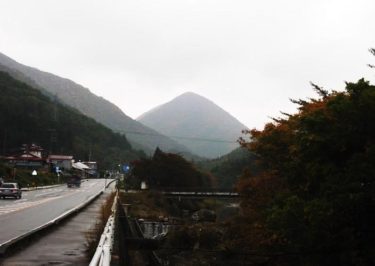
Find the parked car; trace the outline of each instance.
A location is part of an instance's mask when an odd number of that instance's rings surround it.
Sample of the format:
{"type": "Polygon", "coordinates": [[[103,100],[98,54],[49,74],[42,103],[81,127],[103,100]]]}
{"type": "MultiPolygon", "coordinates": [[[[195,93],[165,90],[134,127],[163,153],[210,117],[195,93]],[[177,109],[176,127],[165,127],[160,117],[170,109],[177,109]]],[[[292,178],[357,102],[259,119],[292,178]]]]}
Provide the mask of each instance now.
{"type": "Polygon", "coordinates": [[[21,189],[17,183],[3,183],[0,188],[0,198],[10,197],[19,198],[19,200],[22,196],[22,192],[21,189]]]}

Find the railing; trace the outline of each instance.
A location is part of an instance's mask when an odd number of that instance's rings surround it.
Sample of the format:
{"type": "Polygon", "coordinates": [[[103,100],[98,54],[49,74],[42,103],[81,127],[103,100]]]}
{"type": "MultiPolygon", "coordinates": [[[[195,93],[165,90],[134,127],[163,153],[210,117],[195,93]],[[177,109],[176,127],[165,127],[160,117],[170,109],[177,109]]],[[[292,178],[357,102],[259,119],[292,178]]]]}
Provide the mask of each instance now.
{"type": "MultiPolygon", "coordinates": [[[[145,254],[146,253],[150,263],[150,265],[154,265],[158,266],[160,265],[164,265],[163,261],[158,257],[154,251],[155,250],[146,250],[145,254]]],[[[141,239],[145,239],[143,231],[137,219],[133,219],[134,224],[138,235],[141,239]]]]}
{"type": "Polygon", "coordinates": [[[119,244],[118,249],[119,247],[119,265],[132,265],[129,254],[129,247],[127,242],[126,244],[127,238],[132,237],[132,233],[130,229],[130,224],[126,213],[123,205],[122,204],[120,197],[117,203],[117,223],[118,225],[116,229],[119,244]]]}
{"type": "Polygon", "coordinates": [[[238,192],[226,191],[163,191],[162,194],[167,197],[209,197],[228,198],[236,198],[241,196],[238,192]]]}
{"type": "Polygon", "coordinates": [[[111,209],[112,213],[107,222],[101,237],[95,253],[89,265],[90,266],[109,266],[111,261],[111,251],[113,246],[114,238],[115,220],[116,214],[116,210],[118,194],[117,193],[111,209]]]}

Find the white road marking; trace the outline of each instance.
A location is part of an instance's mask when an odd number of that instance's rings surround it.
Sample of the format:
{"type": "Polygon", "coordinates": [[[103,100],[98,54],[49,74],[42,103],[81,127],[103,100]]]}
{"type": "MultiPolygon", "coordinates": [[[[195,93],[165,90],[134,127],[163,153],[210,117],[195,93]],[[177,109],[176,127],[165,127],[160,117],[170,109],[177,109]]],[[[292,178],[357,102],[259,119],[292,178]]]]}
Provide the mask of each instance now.
{"type": "Polygon", "coordinates": [[[61,189],[53,189],[52,191],[41,193],[35,195],[35,197],[38,197],[51,194],[55,193],[60,192],[63,190],[61,189]]]}
{"type": "Polygon", "coordinates": [[[21,210],[35,206],[39,205],[46,202],[59,198],[63,197],[61,196],[57,196],[59,197],[54,197],[42,199],[37,201],[27,201],[21,202],[21,200],[14,204],[7,205],[3,206],[0,206],[0,215],[3,215],[8,213],[17,211],[21,210]]]}

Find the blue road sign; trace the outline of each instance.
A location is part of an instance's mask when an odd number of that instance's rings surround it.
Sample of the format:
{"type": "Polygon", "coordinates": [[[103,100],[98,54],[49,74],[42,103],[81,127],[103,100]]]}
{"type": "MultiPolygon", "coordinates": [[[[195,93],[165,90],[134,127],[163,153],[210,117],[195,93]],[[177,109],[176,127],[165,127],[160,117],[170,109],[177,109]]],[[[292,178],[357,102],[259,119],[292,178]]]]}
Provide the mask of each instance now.
{"type": "Polygon", "coordinates": [[[125,163],[122,167],[122,168],[125,173],[129,172],[130,168],[130,166],[126,164],[125,163]]]}

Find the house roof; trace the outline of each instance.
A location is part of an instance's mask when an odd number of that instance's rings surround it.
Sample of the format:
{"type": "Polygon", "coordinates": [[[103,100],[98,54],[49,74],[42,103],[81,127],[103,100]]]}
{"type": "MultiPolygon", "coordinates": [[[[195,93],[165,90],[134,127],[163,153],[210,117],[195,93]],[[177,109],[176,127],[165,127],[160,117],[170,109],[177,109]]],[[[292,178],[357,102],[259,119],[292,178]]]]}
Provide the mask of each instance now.
{"type": "Polygon", "coordinates": [[[44,159],[40,157],[30,153],[23,153],[21,154],[5,157],[3,158],[6,160],[14,160],[31,161],[44,161],[44,159]]]}
{"type": "Polygon", "coordinates": [[[80,162],[76,162],[72,164],[72,167],[77,169],[82,170],[90,169],[90,167],[80,162]]]}

